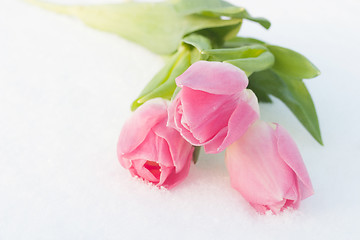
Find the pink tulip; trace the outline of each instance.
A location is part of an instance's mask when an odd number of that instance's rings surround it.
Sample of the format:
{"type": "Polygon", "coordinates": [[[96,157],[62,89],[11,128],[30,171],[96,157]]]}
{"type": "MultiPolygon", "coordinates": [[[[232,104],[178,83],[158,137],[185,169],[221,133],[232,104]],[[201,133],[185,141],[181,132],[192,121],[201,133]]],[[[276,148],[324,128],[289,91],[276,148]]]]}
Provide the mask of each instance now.
{"type": "Polygon", "coordinates": [[[300,201],[312,195],[313,191],[312,185],[307,171],[297,147],[292,139],[285,129],[277,124],[274,124],[258,121],[237,141],[227,148],[225,158],[232,185],[256,210],[262,214],[269,210],[276,214],[288,207],[296,209],[299,207],[300,201]]]}
{"type": "Polygon", "coordinates": [[[152,99],[137,109],[124,125],[119,138],[118,147],[118,157],[122,166],[130,171],[133,176],[137,176],[158,186],[162,186],[167,188],[171,188],[183,180],[188,174],[194,149],[193,146],[183,139],[179,133],[174,129],[166,126],[167,122],[167,112],[168,102],[161,99],[152,99]]]}
{"type": "Polygon", "coordinates": [[[216,153],[221,151],[241,137],[252,123],[258,119],[259,115],[259,109],[256,96],[251,90],[247,90],[248,79],[245,73],[238,68],[228,63],[200,61],[190,66],[183,74],[176,79],[177,85],[182,88],[174,99],[169,108],[169,116],[168,125],[178,130],[187,141],[196,146],[204,146],[206,153],[216,153]]]}

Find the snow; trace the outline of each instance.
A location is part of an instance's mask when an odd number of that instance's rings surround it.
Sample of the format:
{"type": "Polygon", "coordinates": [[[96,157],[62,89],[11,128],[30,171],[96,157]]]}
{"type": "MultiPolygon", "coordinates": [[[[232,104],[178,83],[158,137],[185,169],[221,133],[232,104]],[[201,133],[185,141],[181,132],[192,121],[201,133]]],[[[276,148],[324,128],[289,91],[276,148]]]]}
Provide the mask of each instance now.
{"type": "MultiPolygon", "coordinates": [[[[254,23],[243,22],[242,36],[252,36],[299,51],[313,61],[322,70],[322,75],[306,82],[316,104],[325,146],[317,144],[281,102],[274,99],[274,104],[261,106],[262,119],[278,122],[288,129],[300,148],[314,185],[315,195],[304,201],[298,211],[287,211],[278,216],[259,216],[231,186],[223,159],[225,154],[209,155],[202,154],[197,165],[192,167],[188,178],[180,185],[172,190],[158,189],[130,176],[117,162],[116,143],[122,124],[130,113],[129,106],[145,84],[163,66],[163,60],[139,46],[113,35],[94,30],[71,18],[47,12],[19,1],[2,0],[0,11],[0,239],[240,239],[359,239],[360,165],[360,117],[359,48],[360,36],[358,31],[360,3],[356,0],[328,1],[243,0],[238,2],[256,16],[264,16],[272,21],[273,27],[267,32],[254,23]]],[[[95,3],[111,1],[80,0],[72,1],[56,0],[63,3],[95,3]]]]}

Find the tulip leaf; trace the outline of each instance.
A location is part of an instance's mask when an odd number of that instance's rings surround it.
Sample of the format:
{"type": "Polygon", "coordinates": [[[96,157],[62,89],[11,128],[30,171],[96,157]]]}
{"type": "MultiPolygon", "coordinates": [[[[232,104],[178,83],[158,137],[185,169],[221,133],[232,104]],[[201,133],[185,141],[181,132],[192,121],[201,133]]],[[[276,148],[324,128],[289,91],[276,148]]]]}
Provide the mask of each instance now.
{"type": "Polygon", "coordinates": [[[129,40],[139,44],[158,54],[171,54],[175,52],[179,46],[183,37],[193,32],[205,29],[220,28],[230,26],[237,26],[242,23],[242,19],[236,18],[226,20],[222,19],[218,16],[211,16],[196,14],[183,15],[176,11],[174,5],[169,2],[146,3],[142,2],[129,2],[118,4],[79,6],[68,6],[45,2],[38,0],[25,0],[33,4],[55,12],[72,16],[79,18],[86,24],[94,28],[119,35],[129,40]]]}
{"type": "Polygon", "coordinates": [[[238,67],[246,72],[250,72],[251,73],[261,71],[269,68],[273,65],[274,61],[274,56],[269,52],[268,51],[261,53],[259,56],[232,60],[224,61],[232,64],[238,67]]]}
{"type": "MultiPolygon", "coordinates": [[[[218,28],[235,25],[239,24],[243,21],[240,19],[233,19],[223,20],[219,17],[215,17],[205,16],[197,14],[193,14],[180,18],[184,20],[182,20],[182,27],[183,29],[180,40],[185,35],[199,30],[213,28],[218,28]]],[[[168,27],[173,29],[173,31],[179,31],[179,27],[176,23],[174,23],[168,26],[168,27]],[[177,28],[173,26],[178,26],[177,28]]]]}
{"type": "Polygon", "coordinates": [[[245,46],[238,48],[231,48],[213,49],[202,51],[202,53],[208,56],[208,61],[222,61],[230,63],[238,67],[243,70],[250,76],[253,72],[261,71],[270,68],[274,63],[274,57],[267,49],[267,48],[261,45],[252,45],[250,46],[245,46]]]}
{"type": "Polygon", "coordinates": [[[245,9],[241,7],[237,7],[225,1],[221,0],[195,0],[197,1],[191,0],[172,0],[171,2],[174,4],[175,8],[180,14],[185,15],[191,14],[200,13],[204,15],[217,16],[225,16],[235,18],[243,19],[247,19],[258,23],[267,29],[271,26],[269,21],[263,18],[256,18],[251,16],[245,9]]]}
{"type": "Polygon", "coordinates": [[[269,69],[264,71],[254,73],[249,77],[249,81],[254,89],[260,90],[260,94],[267,93],[265,94],[270,94],[278,98],[285,103],[303,125],[316,140],[321,144],[323,144],[322,141],[318,119],[314,105],[311,96],[308,91],[305,85],[301,79],[293,79],[293,77],[287,76],[272,69],[269,69]]]}
{"type": "Polygon", "coordinates": [[[221,40],[223,40],[223,42],[221,42],[221,46],[223,45],[224,41],[234,38],[238,33],[240,30],[242,24],[242,20],[240,23],[234,25],[230,25],[220,28],[213,28],[209,29],[212,33],[218,36],[221,36],[221,40]]]}
{"type": "Polygon", "coordinates": [[[212,45],[210,39],[199,34],[193,33],[195,34],[191,34],[183,38],[182,41],[187,44],[191,45],[199,50],[200,52],[212,48],[212,45]]]}
{"type": "Polygon", "coordinates": [[[170,73],[172,70],[175,64],[178,60],[180,54],[178,52],[172,56],[167,62],[163,68],[152,78],[141,92],[139,96],[133,103],[131,108],[133,111],[138,107],[142,104],[138,102],[141,98],[145,96],[158,87],[166,81],[169,77],[170,73]]]}
{"type": "Polygon", "coordinates": [[[271,45],[265,45],[271,52],[275,57],[275,63],[273,69],[280,73],[281,73],[294,78],[305,79],[313,78],[319,75],[320,73],[319,69],[306,58],[302,55],[292,50],[285,48],[277,46],[271,45]]]}
{"type": "Polygon", "coordinates": [[[211,42],[213,48],[220,48],[223,46],[224,42],[235,37],[238,33],[241,27],[242,22],[239,18],[239,22],[233,25],[226,26],[222,27],[203,29],[196,32],[208,38],[211,42]]]}
{"type": "Polygon", "coordinates": [[[232,9],[228,9],[228,11],[223,11],[219,12],[219,15],[223,16],[227,16],[233,18],[238,18],[245,19],[258,23],[265,28],[268,29],[270,28],[271,24],[267,19],[259,17],[253,17],[243,8],[234,6],[232,9]]]}
{"type": "Polygon", "coordinates": [[[268,93],[264,91],[261,87],[262,86],[258,86],[256,81],[249,81],[247,88],[252,90],[255,94],[258,100],[258,102],[268,103],[272,103],[272,101],[268,93]]]}
{"type": "Polygon", "coordinates": [[[319,69],[305,57],[299,53],[289,49],[283,47],[267,44],[265,42],[252,38],[248,38],[237,37],[226,41],[223,46],[225,48],[237,48],[256,44],[264,46],[272,53],[275,58],[273,69],[280,73],[291,77],[294,79],[306,79],[313,78],[319,75],[320,73],[319,69]]]}
{"type": "Polygon", "coordinates": [[[147,101],[151,99],[159,97],[170,100],[172,97],[177,86],[176,85],[175,78],[182,74],[191,64],[191,52],[188,48],[182,47],[175,55],[171,57],[164,67],[159,71],[147,85],[141,93],[139,97],[132,103],[131,110],[134,111],[140,106],[147,101]]]}
{"type": "Polygon", "coordinates": [[[219,0],[195,0],[197,1],[191,0],[171,0],[171,1],[174,5],[176,10],[181,14],[185,15],[204,12],[205,11],[220,11],[224,9],[232,8],[234,6],[233,5],[225,1],[219,0]]]}
{"type": "Polygon", "coordinates": [[[263,46],[259,45],[256,45],[252,46],[247,46],[236,48],[226,48],[214,49],[210,49],[203,51],[203,53],[210,55],[209,60],[232,60],[242,58],[256,57],[260,55],[264,52],[267,51],[267,48],[263,46]]]}
{"type": "Polygon", "coordinates": [[[257,39],[251,38],[237,37],[235,37],[231,39],[226,41],[223,47],[226,48],[234,48],[239,47],[256,44],[264,44],[266,43],[262,41],[257,39]]]}

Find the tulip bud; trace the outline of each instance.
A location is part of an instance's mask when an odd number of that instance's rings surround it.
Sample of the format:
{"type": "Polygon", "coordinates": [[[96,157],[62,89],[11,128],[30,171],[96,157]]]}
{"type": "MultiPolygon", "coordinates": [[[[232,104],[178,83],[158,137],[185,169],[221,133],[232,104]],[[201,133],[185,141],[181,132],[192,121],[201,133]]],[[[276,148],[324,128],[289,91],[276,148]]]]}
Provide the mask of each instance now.
{"type": "Polygon", "coordinates": [[[259,115],[259,108],[255,94],[251,90],[247,90],[248,80],[246,74],[240,69],[228,63],[200,61],[190,66],[183,74],[176,79],[176,83],[181,89],[169,107],[169,116],[168,125],[178,130],[187,141],[196,146],[204,146],[206,153],[216,153],[221,151],[241,137],[246,131],[250,125],[258,119],[259,115]]]}
{"type": "Polygon", "coordinates": [[[226,154],[225,158],[232,185],[256,210],[262,214],[269,210],[276,214],[288,207],[296,209],[299,207],[300,201],[312,195],[313,191],[312,185],[307,171],[297,147],[292,139],[285,129],[277,124],[268,123],[261,121],[257,121],[241,138],[226,149],[226,154]]]}
{"type": "Polygon", "coordinates": [[[184,179],[188,174],[194,150],[193,146],[183,139],[179,133],[174,129],[166,126],[167,120],[167,112],[168,102],[159,98],[150,100],[138,108],[124,125],[119,138],[118,147],[118,157],[121,164],[124,168],[128,169],[133,176],[137,176],[158,186],[169,188],[173,187],[184,179]]]}

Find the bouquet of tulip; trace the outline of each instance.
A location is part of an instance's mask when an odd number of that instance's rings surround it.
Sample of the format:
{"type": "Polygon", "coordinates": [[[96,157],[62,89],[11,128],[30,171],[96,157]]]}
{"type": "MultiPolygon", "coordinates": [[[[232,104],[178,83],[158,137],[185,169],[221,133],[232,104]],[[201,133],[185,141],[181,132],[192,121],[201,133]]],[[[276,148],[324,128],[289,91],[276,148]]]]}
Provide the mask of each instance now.
{"type": "Polygon", "coordinates": [[[141,45],[155,53],[168,56],[165,65],[151,80],[131,105],[133,113],[123,127],[118,144],[118,157],[122,166],[130,171],[133,176],[137,176],[159,187],[172,188],[186,178],[192,162],[196,163],[201,145],[207,154],[217,153],[225,150],[225,159],[232,185],[259,213],[270,211],[276,214],[289,207],[298,208],[300,201],[312,195],[313,189],[306,168],[296,145],[285,129],[276,123],[268,123],[260,120],[259,102],[271,102],[270,94],[283,101],[315,139],[322,144],[318,121],[314,105],[303,79],[313,78],[319,75],[319,70],[306,58],[297,52],[252,38],[239,37],[238,33],[244,20],[252,21],[268,29],[271,23],[263,18],[252,17],[244,8],[235,6],[222,0],[172,0],[154,3],[129,2],[117,4],[82,6],[65,6],[34,0],[27,0],[31,3],[56,12],[77,17],[90,26],[101,30],[117,34],[141,45]]]}

